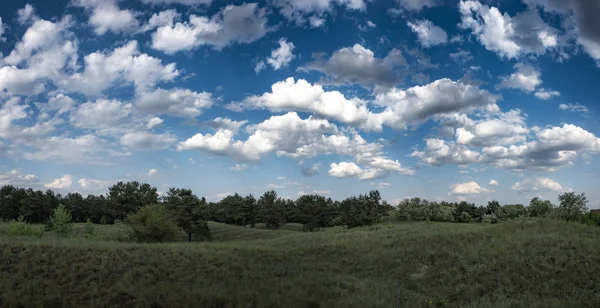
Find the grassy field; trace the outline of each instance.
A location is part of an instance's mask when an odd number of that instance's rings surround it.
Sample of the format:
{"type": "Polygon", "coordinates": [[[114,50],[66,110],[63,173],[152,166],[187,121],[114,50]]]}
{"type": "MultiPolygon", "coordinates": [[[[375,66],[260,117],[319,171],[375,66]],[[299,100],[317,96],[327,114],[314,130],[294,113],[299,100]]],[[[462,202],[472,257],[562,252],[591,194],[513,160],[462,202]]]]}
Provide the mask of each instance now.
{"type": "Polygon", "coordinates": [[[417,223],[394,224],[347,230],[338,228],[316,233],[291,232],[298,226],[288,226],[288,230],[275,231],[245,228],[211,223],[214,242],[155,244],[140,244],[104,241],[110,238],[124,240],[125,226],[96,226],[99,240],[88,240],[82,237],[82,225],[76,225],[74,238],[62,239],[46,234],[42,238],[0,236],[0,307],[355,307],[600,307],[600,229],[579,224],[545,220],[522,220],[494,225],[475,224],[417,223]]]}

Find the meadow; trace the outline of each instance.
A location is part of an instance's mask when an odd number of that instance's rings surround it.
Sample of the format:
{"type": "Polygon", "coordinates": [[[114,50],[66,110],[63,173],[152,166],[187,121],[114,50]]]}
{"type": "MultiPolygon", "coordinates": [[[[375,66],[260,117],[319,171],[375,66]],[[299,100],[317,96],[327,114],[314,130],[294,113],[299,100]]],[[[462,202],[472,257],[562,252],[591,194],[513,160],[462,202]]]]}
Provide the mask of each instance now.
{"type": "MultiPolygon", "coordinates": [[[[288,224],[277,230],[263,229],[261,225],[252,228],[208,222],[213,240],[188,242],[183,231],[175,242],[152,244],[130,242],[126,224],[94,225],[94,238],[85,236],[85,223],[74,224],[72,236],[63,239],[47,231],[41,236],[22,237],[9,235],[0,235],[0,307],[599,307],[600,261],[599,228],[578,223],[542,218],[520,218],[497,224],[472,223],[466,224],[435,222],[388,222],[350,229],[343,227],[325,228],[318,232],[302,232],[302,225],[288,224]]],[[[0,222],[0,234],[6,225],[0,222]]]]}

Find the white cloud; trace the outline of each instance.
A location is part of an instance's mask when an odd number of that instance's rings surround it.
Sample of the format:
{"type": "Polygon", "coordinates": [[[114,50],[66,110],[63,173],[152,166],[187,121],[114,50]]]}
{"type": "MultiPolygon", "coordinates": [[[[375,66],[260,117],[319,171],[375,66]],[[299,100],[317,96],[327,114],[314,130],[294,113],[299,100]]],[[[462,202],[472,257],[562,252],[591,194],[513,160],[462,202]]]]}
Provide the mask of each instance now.
{"type": "Polygon", "coordinates": [[[146,126],[147,129],[150,129],[163,123],[163,120],[161,118],[157,117],[154,117],[149,120],[146,126]]]}
{"type": "Polygon", "coordinates": [[[0,16],[0,42],[3,42],[7,39],[4,37],[3,36],[6,30],[6,27],[4,23],[3,25],[2,19],[0,16]]]}
{"type": "Polygon", "coordinates": [[[207,6],[211,4],[213,0],[141,0],[143,3],[155,5],[170,4],[180,4],[192,6],[199,5],[205,5],[207,6]]]}
{"type": "Polygon", "coordinates": [[[402,82],[406,74],[399,68],[406,67],[406,61],[400,50],[395,48],[391,50],[384,58],[379,58],[375,57],[374,52],[356,43],[353,47],[346,47],[334,52],[329,59],[323,59],[321,55],[314,57],[313,61],[299,69],[305,71],[318,71],[323,73],[329,77],[321,82],[338,85],[345,84],[357,84],[368,88],[377,87],[390,88],[402,82]]]}
{"type": "Polygon", "coordinates": [[[137,12],[130,10],[124,10],[120,9],[115,0],[74,0],[72,4],[85,8],[90,14],[88,22],[94,29],[95,33],[98,35],[102,35],[109,31],[114,33],[133,32],[139,27],[139,23],[136,18],[137,12]]]}
{"type": "Polygon", "coordinates": [[[324,17],[325,14],[332,11],[334,3],[338,5],[343,6],[351,10],[357,10],[362,11],[366,9],[366,4],[365,0],[295,0],[275,0],[274,5],[280,9],[280,11],[288,20],[293,22],[300,26],[306,23],[307,19],[312,27],[315,28],[322,26],[325,22],[324,17]]]}
{"type": "Polygon", "coordinates": [[[148,175],[148,176],[152,177],[150,176],[155,176],[158,172],[158,170],[153,168],[149,170],[148,175]]]}
{"type": "Polygon", "coordinates": [[[110,181],[103,180],[99,180],[84,178],[82,178],[77,181],[82,189],[85,191],[90,192],[96,192],[101,194],[105,193],[108,189],[114,182],[110,181]]]}
{"type": "Polygon", "coordinates": [[[94,102],[87,102],[78,106],[71,116],[71,120],[76,127],[95,129],[110,129],[122,122],[131,114],[131,104],[125,104],[116,100],[99,99],[94,102]]]}
{"type": "Polygon", "coordinates": [[[452,164],[465,165],[481,161],[482,157],[480,152],[474,151],[463,145],[439,139],[429,138],[431,139],[426,139],[426,148],[422,151],[414,151],[410,156],[420,158],[423,163],[430,165],[435,165],[437,166],[447,164],[452,164]]]}
{"type": "Polygon", "coordinates": [[[449,195],[462,196],[473,195],[477,195],[489,192],[490,191],[486,189],[479,186],[478,183],[472,181],[470,182],[469,182],[458,184],[451,185],[449,188],[450,190],[449,195]]]}
{"type": "Polygon", "coordinates": [[[491,179],[488,184],[488,185],[492,185],[496,186],[500,184],[496,181],[497,180],[491,179]]]}
{"type": "Polygon", "coordinates": [[[585,106],[578,103],[574,103],[576,104],[560,104],[559,107],[560,110],[575,112],[586,113],[590,112],[589,111],[589,109],[585,106]]]}
{"type": "Polygon", "coordinates": [[[159,150],[166,149],[170,147],[177,142],[176,138],[169,134],[154,134],[146,132],[140,131],[135,132],[129,132],[122,136],[120,140],[121,144],[130,148],[140,150],[159,150]]]}
{"type": "Polygon", "coordinates": [[[35,14],[35,10],[33,6],[31,4],[27,3],[23,8],[18,10],[17,13],[17,17],[18,15],[17,21],[22,25],[26,24],[37,19],[37,17],[35,14]]]}
{"type": "Polygon", "coordinates": [[[463,29],[470,29],[472,33],[481,43],[486,49],[494,52],[502,57],[511,58],[515,58],[527,53],[543,54],[549,49],[557,47],[558,43],[557,31],[545,23],[541,18],[536,11],[527,11],[512,17],[506,13],[502,14],[498,8],[482,4],[478,1],[467,1],[461,0],[459,6],[462,17],[460,25],[463,29]]]}
{"type": "Polygon", "coordinates": [[[236,165],[229,168],[234,171],[239,172],[248,168],[249,166],[246,164],[234,164],[236,165]]]}
{"type": "Polygon", "coordinates": [[[264,36],[268,31],[266,13],[265,9],[259,8],[257,3],[245,3],[238,6],[234,5],[229,5],[225,7],[219,12],[210,18],[204,16],[190,15],[188,22],[174,22],[172,19],[168,24],[158,27],[156,31],[152,35],[152,47],[168,54],[173,54],[180,51],[191,50],[195,49],[203,45],[210,45],[217,49],[223,48],[233,43],[250,43],[264,36]]]}
{"type": "Polygon", "coordinates": [[[30,160],[50,161],[74,163],[105,164],[110,162],[113,158],[128,155],[118,150],[117,150],[106,140],[90,134],[73,137],[61,136],[54,136],[47,138],[41,138],[31,141],[27,141],[26,145],[34,150],[23,153],[23,158],[30,160]]]}
{"type": "Polygon", "coordinates": [[[254,70],[255,70],[256,73],[258,73],[263,70],[266,69],[266,65],[264,61],[259,61],[256,65],[254,70]]]}
{"type": "Polygon", "coordinates": [[[60,81],[60,85],[67,89],[83,93],[89,95],[97,95],[106,90],[112,87],[119,82],[119,85],[128,84],[133,84],[138,93],[144,92],[153,87],[158,83],[171,81],[177,77],[179,73],[174,62],[163,66],[160,59],[138,52],[138,41],[130,41],[124,45],[115,49],[109,54],[102,52],[94,52],[84,57],[85,68],[82,72],[78,72],[64,78],[60,81]]]}
{"type": "Polygon", "coordinates": [[[330,169],[328,173],[330,176],[335,177],[343,178],[344,177],[353,177],[361,175],[363,171],[358,165],[352,162],[342,162],[338,163],[333,163],[330,165],[330,169]]]}
{"type": "Polygon", "coordinates": [[[293,50],[296,48],[292,42],[288,42],[286,38],[281,38],[279,41],[279,48],[272,50],[271,55],[267,60],[267,63],[272,66],[274,70],[279,70],[279,69],[287,66],[295,57],[293,54],[293,50]]]}
{"type": "Polygon", "coordinates": [[[429,47],[433,46],[447,43],[448,39],[447,33],[441,28],[431,22],[431,21],[425,19],[423,20],[418,20],[414,22],[410,22],[406,23],[417,36],[420,43],[423,47],[429,47]]]}
{"type": "Polygon", "coordinates": [[[549,89],[542,89],[544,88],[540,89],[534,94],[537,98],[544,100],[547,100],[557,96],[560,96],[560,92],[549,89]]]}
{"type": "Polygon", "coordinates": [[[171,116],[184,117],[195,117],[201,115],[203,110],[212,106],[214,101],[211,93],[205,92],[195,92],[188,89],[173,89],[169,90],[161,89],[157,89],[153,91],[141,93],[135,101],[135,105],[139,110],[148,114],[153,114],[158,115],[167,114],[171,116]]]}
{"type": "Polygon", "coordinates": [[[502,88],[508,88],[519,89],[528,93],[534,91],[538,86],[542,84],[541,73],[535,68],[529,65],[519,63],[514,66],[516,72],[511,74],[510,76],[504,77],[502,82],[500,86],[502,88]]]}
{"type": "Polygon", "coordinates": [[[4,186],[5,185],[12,185],[17,187],[30,188],[28,187],[34,188],[41,187],[40,179],[34,174],[26,174],[19,170],[12,170],[8,172],[0,172],[0,185],[4,186]]]}
{"type": "Polygon", "coordinates": [[[396,0],[397,3],[403,8],[407,10],[414,11],[420,11],[425,8],[430,8],[438,5],[437,1],[435,0],[396,0]]]}
{"type": "Polygon", "coordinates": [[[515,183],[511,189],[521,193],[528,192],[550,191],[559,192],[567,191],[570,189],[565,189],[562,185],[548,178],[539,177],[534,179],[527,179],[523,181],[515,183]]]}
{"type": "Polygon", "coordinates": [[[63,189],[71,187],[73,180],[73,179],[71,175],[65,175],[60,178],[55,179],[50,183],[44,184],[44,188],[45,187],[49,189],[63,189]]]}

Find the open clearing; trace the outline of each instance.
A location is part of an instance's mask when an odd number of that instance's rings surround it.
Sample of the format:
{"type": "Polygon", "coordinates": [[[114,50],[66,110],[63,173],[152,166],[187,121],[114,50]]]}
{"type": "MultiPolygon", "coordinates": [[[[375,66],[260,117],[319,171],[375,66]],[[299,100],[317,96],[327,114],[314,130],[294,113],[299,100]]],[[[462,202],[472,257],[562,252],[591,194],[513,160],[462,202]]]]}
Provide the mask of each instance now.
{"type": "Polygon", "coordinates": [[[598,241],[600,229],[575,223],[538,219],[522,219],[501,224],[409,223],[384,224],[349,230],[338,228],[315,233],[294,232],[295,226],[276,231],[245,228],[215,223],[209,223],[214,238],[212,242],[157,244],[138,244],[105,240],[123,238],[127,228],[121,225],[105,226],[95,225],[98,240],[84,239],[79,231],[83,224],[76,224],[73,238],[62,240],[46,233],[42,238],[0,236],[0,306],[46,306],[110,307],[121,306],[156,307],[488,307],[598,307],[600,300],[600,246],[598,241]]]}

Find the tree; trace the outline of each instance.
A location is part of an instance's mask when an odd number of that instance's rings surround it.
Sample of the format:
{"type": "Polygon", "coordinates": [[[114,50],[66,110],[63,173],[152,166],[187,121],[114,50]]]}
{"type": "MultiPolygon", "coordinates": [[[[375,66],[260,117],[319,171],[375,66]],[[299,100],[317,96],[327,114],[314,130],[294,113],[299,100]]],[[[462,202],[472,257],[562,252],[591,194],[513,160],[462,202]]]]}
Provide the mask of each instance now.
{"type": "Polygon", "coordinates": [[[489,201],[487,206],[486,209],[486,214],[495,214],[499,211],[501,206],[499,202],[495,200],[491,200],[493,201],[489,201]]]}
{"type": "Polygon", "coordinates": [[[111,205],[111,216],[116,220],[122,220],[129,214],[135,212],[143,206],[149,204],[156,204],[158,200],[157,188],[145,183],[142,184],[136,181],[131,182],[119,182],[109,188],[108,198],[111,205]]]}
{"type": "Polygon", "coordinates": [[[340,207],[342,224],[345,224],[348,228],[352,228],[362,226],[367,226],[379,222],[382,216],[381,203],[381,198],[380,193],[376,190],[375,190],[361,196],[348,198],[341,202],[340,207]]]}
{"type": "Polygon", "coordinates": [[[579,220],[581,216],[587,211],[587,206],[588,200],[584,193],[578,195],[573,192],[568,192],[558,196],[560,203],[557,210],[559,217],[567,221],[574,221],[579,220]]]}
{"type": "Polygon", "coordinates": [[[542,217],[548,215],[554,208],[554,206],[550,201],[546,200],[542,200],[538,197],[534,197],[536,198],[531,199],[529,206],[527,209],[530,217],[542,217]]]}
{"type": "Polygon", "coordinates": [[[303,195],[297,199],[295,203],[297,211],[297,218],[299,223],[303,224],[303,230],[312,232],[313,231],[318,231],[323,224],[323,218],[326,214],[327,208],[327,201],[324,196],[316,195],[303,195]]]}
{"type": "Polygon", "coordinates": [[[137,241],[144,242],[160,242],[174,240],[178,232],[178,228],[173,220],[167,207],[161,204],[154,204],[141,207],[137,212],[128,214],[125,220],[128,225],[131,229],[134,237],[137,241]]]}
{"type": "Polygon", "coordinates": [[[85,222],[89,217],[89,213],[87,208],[87,204],[84,200],[83,196],[78,193],[68,193],[61,201],[69,211],[72,214],[74,222],[85,222]]]}
{"type": "Polygon", "coordinates": [[[277,193],[273,190],[265,192],[258,200],[258,205],[260,209],[260,215],[263,222],[264,222],[267,229],[279,229],[285,222],[284,201],[280,198],[277,197],[277,193]]]}
{"type": "Polygon", "coordinates": [[[244,198],[244,202],[243,209],[244,215],[243,226],[250,225],[251,228],[254,228],[256,223],[258,222],[259,216],[257,202],[253,195],[251,194],[244,198]]]}
{"type": "Polygon", "coordinates": [[[219,206],[223,216],[225,217],[226,223],[238,225],[242,225],[245,217],[244,213],[245,201],[243,197],[236,193],[234,195],[230,195],[225,197],[219,202],[219,206]]]}
{"type": "Polygon", "coordinates": [[[69,237],[72,233],[72,222],[73,222],[71,214],[65,206],[61,204],[57,208],[53,210],[52,215],[50,219],[50,224],[52,229],[55,233],[61,237],[69,237]]]}
{"type": "Polygon", "coordinates": [[[19,215],[19,201],[17,198],[17,194],[18,188],[11,185],[7,185],[0,188],[0,219],[7,221],[16,219],[19,215]]]}
{"type": "Polygon", "coordinates": [[[190,189],[184,189],[170,188],[165,197],[163,197],[163,203],[170,212],[178,227],[188,235],[188,241],[191,243],[193,234],[201,234],[207,238],[211,238],[210,230],[206,221],[207,219],[206,198],[199,199],[190,189]]]}

